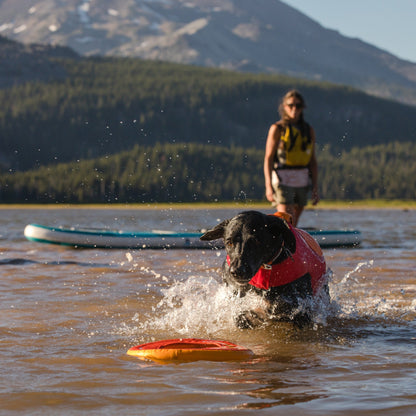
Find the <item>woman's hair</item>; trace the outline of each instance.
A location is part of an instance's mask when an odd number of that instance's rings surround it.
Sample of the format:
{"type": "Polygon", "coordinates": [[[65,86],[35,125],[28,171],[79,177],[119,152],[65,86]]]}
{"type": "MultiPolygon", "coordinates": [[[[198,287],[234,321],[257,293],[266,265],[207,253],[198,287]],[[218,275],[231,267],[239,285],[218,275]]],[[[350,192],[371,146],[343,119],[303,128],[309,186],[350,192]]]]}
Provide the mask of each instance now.
{"type": "MultiPolygon", "coordinates": [[[[293,97],[299,100],[302,105],[302,109],[303,108],[307,107],[304,99],[302,95],[296,90],[290,90],[282,98],[278,108],[278,111],[285,125],[288,121],[288,117],[284,108],[285,103],[288,99],[293,97]]],[[[304,111],[301,112],[299,120],[300,124],[304,124],[303,112],[304,111]]]]}

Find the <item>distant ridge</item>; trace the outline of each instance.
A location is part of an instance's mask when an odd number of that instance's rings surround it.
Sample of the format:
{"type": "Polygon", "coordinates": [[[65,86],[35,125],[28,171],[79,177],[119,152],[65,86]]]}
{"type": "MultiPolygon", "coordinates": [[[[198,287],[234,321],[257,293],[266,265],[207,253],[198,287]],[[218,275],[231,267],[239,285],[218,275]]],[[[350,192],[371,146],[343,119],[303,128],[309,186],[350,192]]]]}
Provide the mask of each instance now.
{"type": "Polygon", "coordinates": [[[73,50],[67,47],[33,44],[24,45],[1,36],[0,37],[0,87],[6,87],[21,84],[28,81],[48,81],[62,79],[67,75],[63,67],[53,60],[53,58],[70,58],[74,59],[80,57],[73,50]]]}
{"type": "Polygon", "coordinates": [[[353,86],[375,95],[389,98],[416,105],[416,64],[402,60],[389,53],[359,40],[346,37],[335,31],[326,29],[308,17],[278,0],[128,0],[116,3],[105,0],[94,2],[85,0],[63,2],[56,0],[40,0],[28,9],[26,0],[14,0],[0,3],[0,33],[25,43],[57,44],[71,47],[81,55],[129,56],[252,72],[279,73],[302,78],[327,81],[353,86]]]}

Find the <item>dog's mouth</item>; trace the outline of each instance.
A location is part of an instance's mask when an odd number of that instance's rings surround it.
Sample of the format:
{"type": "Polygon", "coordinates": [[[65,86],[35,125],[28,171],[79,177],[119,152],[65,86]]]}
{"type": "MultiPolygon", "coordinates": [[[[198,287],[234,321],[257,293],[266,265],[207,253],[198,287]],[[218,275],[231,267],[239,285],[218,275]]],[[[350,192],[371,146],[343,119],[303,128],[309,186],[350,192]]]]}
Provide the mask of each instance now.
{"type": "Polygon", "coordinates": [[[252,276],[247,278],[248,277],[242,277],[234,275],[233,276],[234,282],[238,285],[243,286],[250,282],[250,281],[252,278],[252,276]]]}
{"type": "Polygon", "coordinates": [[[253,267],[253,265],[246,264],[242,263],[237,263],[237,264],[232,262],[229,267],[229,271],[235,282],[240,285],[244,285],[248,283],[252,279],[256,272],[260,268],[261,264],[257,267],[253,267]]]}

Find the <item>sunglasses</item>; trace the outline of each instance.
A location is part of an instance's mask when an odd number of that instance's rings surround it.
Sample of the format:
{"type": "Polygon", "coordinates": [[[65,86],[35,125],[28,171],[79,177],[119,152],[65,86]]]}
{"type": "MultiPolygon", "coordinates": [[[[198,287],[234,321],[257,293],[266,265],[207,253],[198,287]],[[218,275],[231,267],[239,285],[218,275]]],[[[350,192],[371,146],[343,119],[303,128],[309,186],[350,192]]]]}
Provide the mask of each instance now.
{"type": "Polygon", "coordinates": [[[286,106],[292,109],[292,108],[301,109],[303,108],[303,105],[301,103],[297,103],[295,104],[286,104],[286,106]]]}

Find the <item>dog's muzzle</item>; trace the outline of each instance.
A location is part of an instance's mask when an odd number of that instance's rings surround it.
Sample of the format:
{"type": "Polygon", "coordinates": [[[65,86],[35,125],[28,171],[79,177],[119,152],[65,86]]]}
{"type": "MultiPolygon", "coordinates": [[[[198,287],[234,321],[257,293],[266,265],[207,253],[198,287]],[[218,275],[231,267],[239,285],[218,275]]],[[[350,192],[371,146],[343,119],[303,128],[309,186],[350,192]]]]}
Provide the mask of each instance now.
{"type": "Polygon", "coordinates": [[[233,279],[235,283],[243,285],[246,284],[250,281],[254,274],[249,265],[242,262],[230,262],[230,260],[228,256],[227,257],[227,261],[229,272],[233,279]]]}

